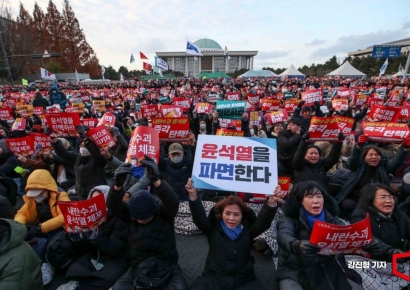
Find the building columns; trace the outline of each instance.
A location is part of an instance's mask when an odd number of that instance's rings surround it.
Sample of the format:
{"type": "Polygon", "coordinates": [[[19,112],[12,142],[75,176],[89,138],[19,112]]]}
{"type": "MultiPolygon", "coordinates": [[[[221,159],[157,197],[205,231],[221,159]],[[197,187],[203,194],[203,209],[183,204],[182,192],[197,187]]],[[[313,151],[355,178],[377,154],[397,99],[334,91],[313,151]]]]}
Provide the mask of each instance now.
{"type": "Polygon", "coordinates": [[[238,66],[237,70],[240,70],[241,68],[241,56],[238,56],[238,66]]]}
{"type": "Polygon", "coordinates": [[[225,73],[228,73],[229,71],[229,57],[227,56],[225,56],[225,73]]]}
{"type": "Polygon", "coordinates": [[[215,72],[214,69],[214,56],[212,56],[212,73],[215,72]]]}
{"type": "Polygon", "coordinates": [[[188,56],[186,56],[185,59],[185,76],[189,76],[188,63],[188,56]]]}

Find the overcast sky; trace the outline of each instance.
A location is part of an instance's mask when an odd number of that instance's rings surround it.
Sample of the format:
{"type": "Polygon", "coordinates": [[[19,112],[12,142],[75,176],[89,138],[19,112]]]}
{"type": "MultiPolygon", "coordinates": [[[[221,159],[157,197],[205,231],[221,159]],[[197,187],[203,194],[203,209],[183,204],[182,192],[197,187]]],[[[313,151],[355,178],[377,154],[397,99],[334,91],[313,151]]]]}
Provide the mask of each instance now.
{"type": "MultiPolygon", "coordinates": [[[[141,69],[142,65],[139,59],[139,51],[143,52],[153,64],[155,52],[174,51],[185,51],[187,39],[193,42],[201,38],[210,38],[219,43],[223,48],[226,44],[229,51],[244,50],[257,50],[259,54],[255,57],[254,68],[259,69],[265,66],[276,68],[288,67],[292,63],[297,67],[314,63],[322,63],[335,55],[342,61],[348,52],[366,48],[372,45],[406,38],[410,38],[410,0],[360,0],[312,0],[308,1],[284,0],[210,0],[206,1],[164,0],[147,1],[135,0],[69,0],[71,5],[89,43],[96,52],[101,64],[106,66],[111,65],[117,70],[122,64],[130,69],[141,69]],[[132,52],[137,62],[132,64],[128,63],[132,52]]],[[[20,0],[28,11],[32,14],[35,0],[20,0]]],[[[14,15],[18,16],[19,0],[9,0],[14,15]]],[[[45,13],[48,0],[36,0],[45,13]]],[[[63,0],[53,0],[61,13],[63,0]]]]}

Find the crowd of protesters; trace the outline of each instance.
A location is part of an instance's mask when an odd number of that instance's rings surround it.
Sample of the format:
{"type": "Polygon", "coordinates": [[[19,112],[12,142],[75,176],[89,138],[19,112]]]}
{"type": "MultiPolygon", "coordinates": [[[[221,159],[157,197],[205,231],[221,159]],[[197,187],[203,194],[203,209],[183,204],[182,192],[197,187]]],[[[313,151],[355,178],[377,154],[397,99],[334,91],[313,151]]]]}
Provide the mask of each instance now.
{"type": "MultiPolygon", "coordinates": [[[[66,282],[57,289],[262,289],[255,276],[251,254],[252,246],[270,257],[279,256],[276,275],[280,289],[408,289],[406,280],[394,279],[386,273],[372,273],[348,267],[349,257],[319,255],[319,246],[309,242],[315,220],[340,225],[361,221],[369,214],[374,241],[363,247],[371,259],[391,264],[393,255],[409,250],[410,232],[410,182],[406,175],[410,170],[410,136],[405,136],[397,142],[377,142],[362,129],[362,122],[378,120],[369,119],[370,98],[378,97],[384,105],[405,106],[410,100],[410,83],[408,79],[401,85],[401,79],[361,79],[338,77],[296,79],[257,78],[217,79],[179,78],[175,80],[164,80],[113,82],[89,85],[80,83],[38,84],[34,86],[0,86],[2,108],[9,108],[10,118],[0,118],[0,289],[41,289],[51,282],[56,273],[65,276],[66,282]],[[199,135],[213,135],[224,126],[228,129],[242,131],[244,137],[277,139],[277,174],[291,178],[292,185],[289,195],[285,197],[279,187],[271,189],[273,194],[258,204],[253,194],[211,190],[197,190],[191,178],[197,141],[199,135]],[[149,156],[139,159],[126,160],[132,131],[141,126],[152,126],[150,118],[141,115],[143,105],[172,104],[174,98],[188,98],[190,106],[184,113],[190,123],[190,131],[185,142],[161,142],[159,164],[149,156]],[[62,112],[79,103],[84,104],[81,120],[92,118],[101,119],[106,111],[115,115],[115,121],[108,129],[117,144],[108,150],[99,148],[86,134],[91,128],[83,123],[76,127],[75,136],[52,131],[40,115],[21,116],[18,107],[27,104],[43,108],[45,113],[52,107],[62,112]],[[226,101],[228,93],[236,93],[245,101],[249,95],[281,100],[281,106],[288,99],[298,99],[297,105],[288,112],[288,120],[273,123],[259,102],[250,105],[249,110],[263,112],[262,118],[254,123],[247,113],[243,113],[239,125],[225,125],[215,109],[215,98],[226,101]],[[87,232],[65,231],[63,216],[56,202],[88,200],[99,195],[105,196],[108,219],[98,227],[87,232]],[[208,236],[209,250],[203,274],[188,286],[179,263],[175,233],[191,234],[200,232],[208,236]],[[350,134],[339,133],[333,141],[312,141],[310,129],[312,117],[329,117],[334,115],[352,118],[354,123],[350,134]],[[27,136],[31,132],[46,133],[53,148],[36,147],[35,154],[14,154],[5,140],[27,136]],[[338,89],[349,89],[348,107],[343,109],[334,108],[331,101],[338,89]],[[323,99],[307,105],[302,96],[305,91],[322,89],[323,99]],[[206,112],[196,112],[195,103],[211,103],[211,109],[206,112]],[[13,125],[18,117],[26,120],[24,129],[13,125]],[[93,101],[105,100],[105,109],[95,108],[93,101]],[[355,98],[359,94],[366,95],[368,100],[358,104],[355,98]],[[23,204],[19,209],[15,205],[17,196],[22,196],[23,204]]],[[[353,256],[354,261],[363,261],[361,256],[353,256]]],[[[407,125],[410,117],[399,120],[407,125]]]]}

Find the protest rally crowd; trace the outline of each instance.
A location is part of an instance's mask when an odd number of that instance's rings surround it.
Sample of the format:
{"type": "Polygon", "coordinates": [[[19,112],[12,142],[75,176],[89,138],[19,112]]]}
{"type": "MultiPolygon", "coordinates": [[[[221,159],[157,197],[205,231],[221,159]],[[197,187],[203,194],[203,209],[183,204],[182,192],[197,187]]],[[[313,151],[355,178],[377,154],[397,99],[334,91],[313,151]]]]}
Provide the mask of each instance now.
{"type": "Polygon", "coordinates": [[[410,105],[410,81],[397,78],[360,79],[337,77],[296,79],[255,78],[213,79],[180,78],[172,80],[109,82],[98,84],[62,83],[1,87],[0,134],[0,289],[44,289],[56,275],[64,275],[66,282],[57,289],[262,289],[255,276],[251,248],[256,249],[269,258],[276,257],[276,278],[279,289],[410,289],[407,281],[393,274],[396,266],[399,272],[409,274],[410,269],[406,258],[399,255],[398,264],[393,263],[394,256],[410,250],[410,174],[410,131],[408,126],[410,105]],[[245,137],[276,140],[277,156],[268,156],[278,167],[265,172],[265,184],[273,171],[279,176],[279,185],[266,192],[258,192],[256,167],[236,165],[205,168],[220,179],[223,174],[247,179],[254,185],[255,193],[201,188],[193,178],[194,163],[198,161],[198,140],[207,140],[211,135],[219,136],[221,149],[205,143],[208,153],[216,149],[216,156],[240,156],[251,161],[264,156],[263,150],[248,151],[244,143],[245,137]],[[178,261],[176,234],[192,235],[201,233],[207,237],[209,249],[202,274],[188,286],[178,261]],[[228,136],[237,137],[236,147],[222,145],[228,136]],[[324,239],[319,240],[319,233],[324,233],[324,239]]]}

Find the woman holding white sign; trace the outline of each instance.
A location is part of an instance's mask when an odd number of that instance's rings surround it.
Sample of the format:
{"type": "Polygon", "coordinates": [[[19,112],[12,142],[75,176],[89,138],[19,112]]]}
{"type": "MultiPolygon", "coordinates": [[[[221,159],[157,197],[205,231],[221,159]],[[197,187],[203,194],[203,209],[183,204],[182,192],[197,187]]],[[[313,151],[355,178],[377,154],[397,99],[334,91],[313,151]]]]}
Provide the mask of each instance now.
{"type": "Polygon", "coordinates": [[[258,216],[246,206],[242,199],[236,196],[231,196],[219,202],[212,208],[208,217],[206,215],[203,207],[201,198],[198,197],[196,188],[194,188],[192,179],[189,179],[185,187],[189,194],[189,202],[194,222],[201,231],[207,236],[209,245],[209,250],[203,275],[197,278],[189,289],[202,290],[218,290],[231,289],[244,290],[248,289],[252,290],[261,288],[255,277],[252,259],[250,253],[253,240],[269,228],[277,212],[277,200],[281,198],[282,194],[280,186],[276,187],[273,194],[267,200],[264,204],[258,216]]]}

